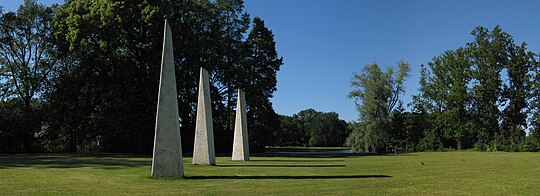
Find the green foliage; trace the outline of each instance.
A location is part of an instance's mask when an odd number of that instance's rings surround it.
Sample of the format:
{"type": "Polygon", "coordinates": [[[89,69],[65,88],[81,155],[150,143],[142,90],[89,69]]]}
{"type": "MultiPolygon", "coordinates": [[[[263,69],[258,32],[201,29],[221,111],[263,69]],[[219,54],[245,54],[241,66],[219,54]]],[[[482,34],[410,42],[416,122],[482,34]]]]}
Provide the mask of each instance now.
{"type": "Polygon", "coordinates": [[[493,148],[502,142],[496,140],[497,136],[501,134],[499,124],[500,112],[499,107],[501,98],[502,86],[501,71],[507,60],[505,55],[506,49],[511,42],[511,37],[497,26],[492,32],[483,27],[478,27],[471,33],[475,37],[475,41],[467,44],[471,49],[471,56],[475,70],[473,73],[475,78],[478,82],[473,88],[473,93],[475,104],[473,110],[476,117],[479,132],[477,146],[481,149],[493,148]]]}
{"type": "Polygon", "coordinates": [[[334,147],[343,146],[347,137],[351,132],[346,121],[339,119],[338,113],[332,112],[320,112],[313,109],[307,109],[291,116],[281,116],[280,119],[281,126],[278,130],[274,132],[275,141],[274,145],[285,146],[306,146],[329,147],[334,147]]]}
{"type": "Polygon", "coordinates": [[[265,146],[272,144],[271,140],[273,131],[279,129],[279,117],[273,109],[270,99],[276,90],[277,80],[277,73],[280,69],[283,59],[277,55],[273,33],[265,25],[262,19],[255,17],[253,21],[253,26],[241,51],[245,52],[246,57],[243,62],[240,68],[236,71],[238,83],[238,87],[244,89],[246,93],[246,97],[249,133],[250,137],[250,149],[261,152],[264,151],[265,146]]]}
{"type": "Polygon", "coordinates": [[[368,147],[369,148],[368,144],[365,140],[365,133],[368,132],[364,129],[368,126],[365,124],[360,124],[363,122],[354,122],[349,125],[349,127],[352,131],[346,139],[345,145],[349,147],[351,147],[352,152],[363,152],[361,153],[367,152],[368,147]]]}
{"type": "Polygon", "coordinates": [[[51,52],[53,45],[49,42],[52,25],[53,8],[38,4],[34,1],[30,0],[26,0],[22,6],[15,12],[7,12],[0,17],[0,87],[1,91],[0,98],[6,98],[17,97],[23,100],[26,107],[30,107],[29,105],[31,101],[35,96],[39,96],[43,91],[43,87],[54,65],[54,60],[51,56],[51,52]]]}
{"type": "Polygon", "coordinates": [[[280,128],[273,132],[273,136],[275,139],[274,145],[281,146],[305,146],[308,142],[309,138],[307,138],[304,130],[302,126],[301,119],[292,116],[280,115],[280,128]]]}
{"type": "Polygon", "coordinates": [[[420,107],[426,109],[432,116],[432,125],[426,136],[429,144],[425,147],[432,149],[447,148],[454,148],[458,149],[471,148],[474,142],[471,140],[474,130],[472,126],[471,114],[469,110],[472,104],[472,99],[470,86],[472,78],[472,73],[469,52],[468,48],[460,48],[454,51],[447,51],[440,56],[434,58],[426,67],[422,65],[420,94],[415,101],[417,102],[416,107],[420,107]]]}
{"type": "Polygon", "coordinates": [[[358,152],[359,148],[366,152],[386,152],[394,136],[390,133],[390,129],[392,121],[390,114],[397,104],[400,102],[399,95],[404,92],[403,83],[408,76],[409,66],[406,62],[401,61],[397,63],[398,71],[394,74],[394,68],[390,67],[384,73],[376,63],[363,67],[362,72],[353,74],[353,79],[350,84],[354,89],[349,93],[348,98],[355,99],[357,110],[360,115],[359,125],[354,129],[350,139],[348,140],[347,144],[358,152]]]}
{"type": "Polygon", "coordinates": [[[25,152],[35,152],[43,150],[34,137],[41,128],[41,123],[44,119],[45,111],[41,105],[40,101],[35,99],[31,100],[30,108],[25,107],[25,103],[22,99],[16,98],[17,99],[0,100],[0,152],[16,153],[25,152]]]}
{"type": "Polygon", "coordinates": [[[50,129],[58,132],[57,136],[63,136],[68,144],[70,152],[85,151],[134,152],[149,152],[153,143],[146,138],[153,138],[153,126],[151,122],[155,119],[155,98],[159,69],[162,27],[162,16],[157,15],[155,11],[158,7],[145,1],[134,2],[99,0],[83,0],[81,1],[68,1],[60,7],[54,18],[54,36],[58,49],[60,60],[64,62],[53,81],[51,89],[47,94],[47,101],[51,110],[47,124],[50,129]],[[61,116],[66,113],[72,114],[68,116],[61,116]]]}
{"type": "Polygon", "coordinates": [[[532,84],[530,72],[535,64],[536,64],[533,53],[527,50],[525,42],[518,46],[512,43],[508,49],[507,54],[509,61],[505,67],[507,70],[509,83],[504,86],[502,97],[506,100],[507,106],[503,111],[503,121],[502,125],[503,133],[502,135],[508,140],[503,143],[510,149],[515,151],[520,150],[519,144],[525,139],[525,132],[524,130],[527,126],[527,115],[526,111],[528,107],[528,100],[530,96],[532,84]]]}
{"type": "Polygon", "coordinates": [[[54,11],[54,7],[47,7],[30,0],[25,0],[23,5],[15,12],[1,13],[0,18],[0,99],[2,99],[2,109],[6,119],[2,120],[2,126],[0,126],[0,136],[4,141],[0,142],[5,149],[0,149],[0,151],[15,152],[31,152],[39,150],[33,137],[35,132],[39,130],[42,118],[39,113],[42,102],[35,100],[41,98],[55,63],[55,59],[52,54],[54,47],[50,40],[52,28],[52,19],[54,11]]]}
{"type": "Polygon", "coordinates": [[[283,61],[278,58],[272,33],[265,26],[261,19],[255,18],[251,32],[243,39],[250,25],[249,15],[243,11],[243,1],[170,1],[164,2],[134,1],[83,0],[81,1],[69,1],[62,5],[55,17],[55,37],[59,46],[61,56],[75,60],[60,70],[48,98],[48,102],[53,110],[48,126],[52,130],[57,130],[75,145],[70,145],[70,151],[149,152],[152,148],[159,67],[161,48],[163,19],[168,19],[172,27],[176,70],[180,118],[184,151],[191,151],[193,143],[199,67],[203,67],[210,71],[215,138],[222,138],[215,143],[218,152],[226,152],[232,149],[232,133],[236,91],[239,87],[246,91],[251,150],[259,151],[269,144],[272,131],[279,126],[278,117],[275,113],[269,100],[276,88],[276,74],[283,61]],[[66,119],[59,115],[71,111],[79,111],[66,119]]]}
{"type": "Polygon", "coordinates": [[[199,68],[203,67],[210,71],[215,137],[220,138],[215,145],[218,152],[226,152],[232,150],[232,143],[236,89],[241,88],[246,91],[250,139],[252,151],[263,151],[265,145],[271,144],[271,133],[279,127],[279,116],[274,112],[270,99],[276,90],[276,74],[282,64],[282,58],[278,57],[272,32],[266,27],[262,19],[255,18],[252,25],[248,14],[243,12],[243,0],[164,1],[68,0],[62,6],[46,7],[27,0],[17,13],[8,12],[1,16],[0,80],[2,89],[1,98],[12,100],[17,96],[26,103],[26,111],[30,112],[29,104],[33,98],[39,99],[43,110],[47,111],[43,122],[36,122],[36,129],[26,131],[28,136],[33,134],[46,151],[93,152],[150,152],[153,145],[156,101],[162,45],[163,21],[167,18],[172,27],[177,80],[179,108],[184,151],[189,152],[193,146],[199,68]],[[31,51],[33,55],[28,55],[19,63],[13,54],[31,51]],[[18,45],[29,46],[21,49],[18,45]]]}
{"type": "Polygon", "coordinates": [[[526,44],[516,45],[510,35],[497,26],[491,31],[483,27],[478,27],[471,33],[475,38],[474,42],[467,43],[467,47],[445,52],[428,63],[428,67],[422,66],[420,85],[420,95],[414,97],[414,103],[416,110],[426,112],[429,116],[431,123],[423,139],[424,149],[439,150],[445,148],[474,148],[480,150],[496,151],[498,150],[517,151],[528,149],[524,143],[531,89],[534,84],[531,73],[533,67],[537,65],[534,54],[526,50],[526,44]],[[508,78],[502,78],[503,73],[508,78]]]}

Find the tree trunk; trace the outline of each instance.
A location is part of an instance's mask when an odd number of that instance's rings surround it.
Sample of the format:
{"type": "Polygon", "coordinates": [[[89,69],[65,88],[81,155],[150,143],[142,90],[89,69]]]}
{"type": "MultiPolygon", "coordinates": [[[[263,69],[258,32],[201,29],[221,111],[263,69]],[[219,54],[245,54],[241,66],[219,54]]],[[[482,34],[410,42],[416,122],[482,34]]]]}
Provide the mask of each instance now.
{"type": "Polygon", "coordinates": [[[71,130],[70,138],[69,143],[69,152],[72,153],[76,153],[77,151],[76,139],[75,132],[74,130],[71,130]]]}

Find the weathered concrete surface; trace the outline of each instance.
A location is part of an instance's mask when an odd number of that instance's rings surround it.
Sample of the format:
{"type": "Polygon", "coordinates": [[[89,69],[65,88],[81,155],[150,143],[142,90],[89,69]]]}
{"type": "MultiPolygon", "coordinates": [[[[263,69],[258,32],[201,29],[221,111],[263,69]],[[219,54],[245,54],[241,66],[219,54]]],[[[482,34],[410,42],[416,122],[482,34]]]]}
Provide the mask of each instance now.
{"type": "Polygon", "coordinates": [[[157,108],[154,144],[152,164],[152,176],[157,177],[183,177],[183,165],[181,143],[179,122],[178,119],[178,110],[177,95],[174,64],[173,52],[172,33],[167,21],[165,21],[163,46],[160,81],[157,108]]]}
{"type": "Polygon", "coordinates": [[[215,154],[213,132],[212,112],[211,105],[209,84],[208,71],[201,67],[199,88],[197,109],[196,126],[194,143],[193,160],[193,164],[206,165],[216,165],[215,158],[215,154]]]}
{"type": "Polygon", "coordinates": [[[238,94],[236,114],[235,125],[234,140],[233,147],[232,160],[247,161],[250,159],[249,152],[248,127],[247,126],[246,106],[245,99],[245,93],[242,89],[238,89],[238,94]]]}

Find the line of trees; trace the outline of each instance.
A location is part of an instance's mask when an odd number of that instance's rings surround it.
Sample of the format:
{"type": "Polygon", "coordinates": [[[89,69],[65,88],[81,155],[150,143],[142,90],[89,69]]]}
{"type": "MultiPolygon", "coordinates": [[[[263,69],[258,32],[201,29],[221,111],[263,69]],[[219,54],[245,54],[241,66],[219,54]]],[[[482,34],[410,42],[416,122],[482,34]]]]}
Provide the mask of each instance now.
{"type": "Polygon", "coordinates": [[[270,99],[276,90],[276,75],[283,63],[276,51],[273,33],[258,16],[251,20],[249,14],[243,11],[243,0],[174,0],[170,1],[122,0],[68,0],[62,5],[44,6],[32,0],[26,0],[16,12],[5,12],[0,8],[0,152],[150,152],[153,144],[156,102],[162,41],[163,19],[169,19],[172,28],[183,151],[190,152],[193,146],[197,92],[198,71],[201,66],[210,71],[212,102],[217,152],[229,152],[232,148],[236,89],[243,88],[246,93],[248,123],[251,150],[260,152],[268,145],[291,146],[350,146],[355,152],[402,152],[453,149],[473,149],[485,151],[540,151],[540,72],[539,55],[528,50],[526,43],[516,44],[512,37],[498,26],[491,30],[479,26],[471,32],[475,40],[455,50],[446,51],[421,67],[419,94],[413,97],[410,111],[406,111],[400,99],[404,92],[403,84],[409,75],[409,63],[402,61],[385,69],[374,63],[366,66],[358,73],[354,74],[351,84],[353,89],[347,97],[355,100],[360,117],[358,121],[348,124],[332,112],[326,113],[308,109],[291,116],[280,116],[274,111],[270,99]]]}
{"type": "Polygon", "coordinates": [[[198,74],[199,67],[203,67],[210,72],[212,102],[216,141],[216,152],[226,152],[232,150],[236,89],[241,88],[246,92],[248,124],[250,132],[250,150],[261,151],[272,142],[272,132],[279,128],[279,117],[275,112],[269,99],[276,90],[276,75],[282,64],[282,58],[277,55],[272,31],[267,28],[263,20],[257,17],[251,20],[249,14],[243,11],[243,0],[182,0],[162,1],[67,0],[64,4],[48,7],[31,0],[26,0],[16,12],[0,12],[0,152],[36,152],[43,151],[66,152],[152,152],[162,39],[163,19],[170,21],[173,33],[182,142],[184,151],[189,152],[193,146],[198,74]]]}
{"type": "Polygon", "coordinates": [[[426,66],[422,65],[419,94],[413,97],[412,112],[405,112],[396,98],[403,92],[402,86],[403,80],[407,75],[408,67],[403,63],[398,63],[399,70],[396,75],[391,67],[385,73],[375,64],[365,66],[361,73],[355,74],[351,84],[354,89],[349,96],[357,101],[357,108],[361,116],[346,143],[357,152],[398,152],[455,149],[473,149],[485,151],[540,151],[540,66],[537,55],[527,49],[526,43],[516,44],[511,35],[497,26],[491,31],[484,27],[478,27],[471,32],[475,40],[455,50],[447,51],[433,58],[426,66]]]}
{"type": "Polygon", "coordinates": [[[305,109],[291,116],[281,115],[280,118],[280,129],[277,129],[274,133],[275,140],[273,145],[278,146],[302,146],[325,147],[329,147],[344,146],[345,141],[351,131],[347,122],[339,118],[338,114],[334,112],[322,112],[311,109],[305,109]]]}

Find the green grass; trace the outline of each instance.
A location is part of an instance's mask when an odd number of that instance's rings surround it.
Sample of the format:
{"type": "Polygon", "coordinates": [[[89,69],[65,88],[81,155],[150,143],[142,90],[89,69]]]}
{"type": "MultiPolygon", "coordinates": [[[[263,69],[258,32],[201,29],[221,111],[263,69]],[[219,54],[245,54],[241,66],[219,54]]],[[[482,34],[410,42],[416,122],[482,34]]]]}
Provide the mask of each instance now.
{"type": "Polygon", "coordinates": [[[86,194],[111,195],[135,195],[139,194],[168,195],[262,195],[330,195],[433,194],[442,195],[469,194],[478,195],[538,194],[540,190],[540,153],[436,152],[432,153],[415,153],[400,155],[374,156],[334,157],[329,158],[317,157],[252,157],[253,161],[245,162],[232,162],[229,157],[217,157],[217,166],[195,166],[191,164],[191,158],[184,158],[186,179],[156,179],[150,177],[151,158],[115,155],[82,156],[68,155],[0,155],[0,195],[27,194],[70,195],[86,194]]]}

